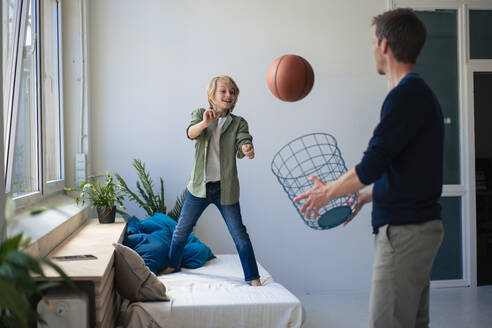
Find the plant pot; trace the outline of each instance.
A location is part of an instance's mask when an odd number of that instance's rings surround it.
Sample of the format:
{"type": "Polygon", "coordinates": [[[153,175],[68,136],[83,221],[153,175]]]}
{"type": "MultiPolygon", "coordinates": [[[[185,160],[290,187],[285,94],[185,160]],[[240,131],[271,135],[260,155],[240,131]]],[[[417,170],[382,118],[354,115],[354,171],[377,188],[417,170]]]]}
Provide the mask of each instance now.
{"type": "Polygon", "coordinates": [[[105,209],[107,210],[103,212],[102,209],[98,208],[96,208],[97,210],[99,222],[102,224],[109,223],[114,223],[115,219],[116,210],[116,206],[115,205],[112,209],[108,208],[105,209]]]}

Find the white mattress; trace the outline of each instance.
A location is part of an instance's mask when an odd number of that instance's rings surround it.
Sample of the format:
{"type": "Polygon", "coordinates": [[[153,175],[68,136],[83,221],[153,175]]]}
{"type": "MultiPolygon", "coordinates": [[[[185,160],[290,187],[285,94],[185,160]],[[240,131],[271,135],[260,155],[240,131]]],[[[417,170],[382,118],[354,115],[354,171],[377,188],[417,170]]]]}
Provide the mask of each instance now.
{"type": "Polygon", "coordinates": [[[210,261],[203,267],[196,269],[182,269],[182,272],[158,276],[165,285],[171,302],[139,302],[131,303],[127,308],[124,315],[126,327],[164,327],[211,327],[215,328],[244,327],[264,328],[281,327],[300,327],[304,319],[304,311],[299,299],[281,285],[273,281],[272,277],[262,266],[258,264],[261,280],[264,286],[260,287],[250,286],[244,282],[243,273],[238,255],[217,255],[217,258],[210,261]]]}

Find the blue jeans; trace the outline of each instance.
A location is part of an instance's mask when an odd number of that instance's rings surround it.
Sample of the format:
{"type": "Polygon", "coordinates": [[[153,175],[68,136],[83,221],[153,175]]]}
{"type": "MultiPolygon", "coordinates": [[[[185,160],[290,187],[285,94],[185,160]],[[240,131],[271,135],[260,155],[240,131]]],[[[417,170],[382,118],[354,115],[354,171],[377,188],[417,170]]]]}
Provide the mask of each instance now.
{"type": "Polygon", "coordinates": [[[206,198],[194,197],[189,191],[185,199],[179,220],[174,232],[169,252],[169,262],[168,266],[176,269],[180,269],[185,244],[197,221],[207,206],[212,203],[216,205],[222,215],[232,237],[239,255],[245,277],[245,281],[251,281],[259,278],[258,268],[250,239],[241,217],[239,202],[233,205],[221,205],[220,200],[220,182],[214,182],[206,184],[206,198]]]}

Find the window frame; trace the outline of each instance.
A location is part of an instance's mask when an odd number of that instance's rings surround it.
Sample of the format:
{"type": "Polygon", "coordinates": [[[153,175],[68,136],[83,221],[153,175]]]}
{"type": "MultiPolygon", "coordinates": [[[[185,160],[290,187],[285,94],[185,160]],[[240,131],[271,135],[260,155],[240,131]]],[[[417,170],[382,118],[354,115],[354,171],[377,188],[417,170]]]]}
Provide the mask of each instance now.
{"type": "MultiPolygon", "coordinates": [[[[62,193],[65,186],[65,161],[64,138],[63,95],[63,78],[62,37],[62,6],[60,0],[50,0],[57,5],[57,30],[58,74],[58,88],[60,143],[60,179],[47,182],[47,162],[45,154],[46,146],[46,136],[45,105],[44,107],[45,97],[43,92],[44,84],[42,77],[45,70],[42,59],[45,45],[42,39],[44,21],[43,8],[44,1],[32,0],[34,7],[33,14],[36,18],[32,19],[36,25],[36,31],[34,39],[37,54],[35,58],[36,90],[35,96],[37,105],[36,110],[38,131],[37,136],[37,142],[38,152],[36,156],[38,164],[37,166],[38,190],[15,197],[16,207],[20,209],[34,204],[54,194],[62,193]]],[[[12,185],[16,129],[19,110],[20,89],[19,85],[21,80],[23,50],[26,32],[28,11],[30,0],[20,0],[17,5],[14,38],[15,49],[11,57],[15,64],[10,63],[9,70],[13,70],[9,75],[9,93],[7,127],[5,134],[5,143],[4,162],[5,192],[10,193],[12,185]]]]}
{"type": "MultiPolygon", "coordinates": [[[[62,191],[65,186],[65,165],[64,157],[65,159],[64,140],[64,132],[63,87],[63,74],[62,65],[63,61],[62,52],[62,28],[61,1],[57,0],[44,0],[47,1],[53,1],[57,6],[57,38],[58,60],[58,83],[59,93],[58,97],[59,107],[60,151],[60,174],[61,178],[56,180],[48,181],[46,177],[48,176],[47,171],[47,163],[46,156],[43,156],[43,193],[46,195],[50,195],[62,191]]],[[[46,117],[45,112],[44,99],[41,87],[41,107],[42,117],[46,117]]],[[[45,26],[43,19],[44,19],[44,6],[40,6],[40,25],[45,26]]],[[[42,37],[40,37],[41,41],[40,43],[41,47],[40,58],[41,63],[45,50],[44,49],[45,44],[42,41],[42,37]]],[[[42,138],[43,149],[46,149],[46,135],[44,132],[42,138]]],[[[42,131],[46,131],[46,121],[42,120],[42,131]]],[[[40,67],[44,75],[44,66],[41,64],[40,67]]]]}
{"type": "Polygon", "coordinates": [[[13,42],[13,51],[9,57],[7,63],[8,73],[8,100],[7,104],[8,108],[6,117],[3,119],[7,121],[4,138],[4,143],[6,147],[4,157],[5,192],[9,193],[11,190],[13,171],[13,162],[15,147],[15,140],[18,112],[19,105],[18,105],[20,89],[15,87],[19,82],[22,69],[22,61],[23,49],[23,43],[20,35],[25,35],[26,24],[28,9],[28,4],[29,0],[19,0],[15,9],[14,35],[13,42]]]}

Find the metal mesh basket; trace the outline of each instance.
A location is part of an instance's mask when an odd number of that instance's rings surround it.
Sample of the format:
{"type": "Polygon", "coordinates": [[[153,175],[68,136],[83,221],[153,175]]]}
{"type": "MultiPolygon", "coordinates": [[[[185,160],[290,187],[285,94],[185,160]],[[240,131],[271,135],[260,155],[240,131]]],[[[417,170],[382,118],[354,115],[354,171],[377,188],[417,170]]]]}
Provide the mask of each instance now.
{"type": "MultiPolygon", "coordinates": [[[[328,184],[336,180],[347,171],[346,166],[336,142],[335,138],[329,134],[323,133],[312,133],[296,138],[280,149],[274,157],[271,164],[271,169],[291,201],[297,196],[311,189],[314,185],[307,179],[311,176],[316,176],[328,184]]],[[[314,221],[311,217],[306,218],[300,213],[300,209],[305,200],[296,203],[292,202],[304,222],[311,228],[319,230],[330,229],[348,220],[353,214],[357,208],[357,194],[351,194],[351,195],[334,199],[318,211],[319,218],[314,221]]]]}

